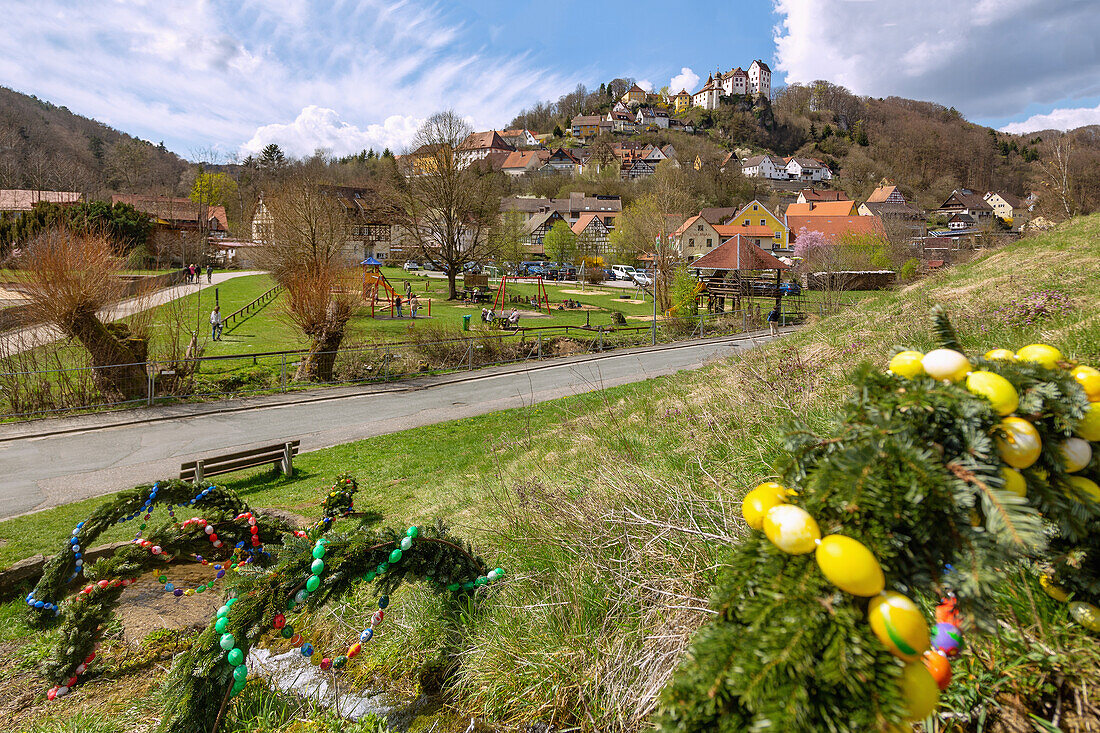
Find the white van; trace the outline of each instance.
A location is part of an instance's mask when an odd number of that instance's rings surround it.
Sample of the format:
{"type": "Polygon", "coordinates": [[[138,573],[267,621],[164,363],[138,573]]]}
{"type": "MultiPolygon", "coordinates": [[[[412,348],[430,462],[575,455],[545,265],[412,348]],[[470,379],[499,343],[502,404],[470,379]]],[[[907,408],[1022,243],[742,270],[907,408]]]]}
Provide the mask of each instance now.
{"type": "Polygon", "coordinates": [[[635,281],[635,275],[636,271],[634,267],[627,265],[613,265],[611,269],[615,275],[616,279],[631,282],[635,281]]]}

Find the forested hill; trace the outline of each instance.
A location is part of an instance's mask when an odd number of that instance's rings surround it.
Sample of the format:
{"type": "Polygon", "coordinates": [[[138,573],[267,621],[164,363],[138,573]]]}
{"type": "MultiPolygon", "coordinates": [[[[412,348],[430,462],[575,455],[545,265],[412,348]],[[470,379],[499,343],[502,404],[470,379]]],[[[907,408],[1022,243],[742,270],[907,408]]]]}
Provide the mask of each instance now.
{"type": "MultiPolygon", "coordinates": [[[[1047,131],[1022,136],[1007,134],[967,121],[957,110],[934,103],[894,97],[880,98],[862,97],[830,82],[820,81],[806,85],[794,84],[777,91],[772,101],[739,97],[725,98],[717,110],[690,109],[673,116],[693,122],[697,132],[686,149],[721,161],[730,150],[742,155],[764,152],[785,156],[797,155],[823,159],[840,178],[835,182],[857,199],[866,196],[884,177],[896,182],[907,197],[928,209],[939,205],[953,189],[1000,190],[1021,195],[1033,190],[1050,191],[1065,164],[1071,213],[1085,213],[1100,210],[1100,128],[1094,125],[1067,132],[1047,131]]],[[[634,80],[618,79],[591,93],[582,86],[557,100],[539,103],[517,115],[510,125],[548,132],[557,126],[566,131],[573,114],[608,112],[620,89],[627,89],[634,80]]],[[[1062,203],[1061,190],[1041,199],[1047,204],[1062,203]]]]}
{"type": "Polygon", "coordinates": [[[112,191],[154,191],[175,192],[180,184],[180,178],[187,165],[184,160],[164,147],[135,138],[94,120],[74,114],[66,108],[0,86],[0,189],[19,188],[78,191],[91,195],[103,195],[112,191]]]}

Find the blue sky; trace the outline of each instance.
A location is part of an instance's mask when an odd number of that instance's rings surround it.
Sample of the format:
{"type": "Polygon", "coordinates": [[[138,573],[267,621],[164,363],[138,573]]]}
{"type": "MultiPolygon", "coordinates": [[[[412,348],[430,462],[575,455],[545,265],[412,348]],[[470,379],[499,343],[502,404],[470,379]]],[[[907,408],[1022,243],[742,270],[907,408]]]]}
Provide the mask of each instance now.
{"type": "Polygon", "coordinates": [[[322,148],[341,155],[369,147],[403,149],[424,117],[441,108],[454,108],[480,130],[503,126],[522,108],[540,99],[554,99],[582,82],[591,88],[619,75],[644,80],[658,88],[677,78],[677,87],[761,57],[773,67],[776,84],[825,78],[861,94],[925,99],[956,107],[972,120],[1017,132],[1100,123],[1100,11],[1093,0],[805,0],[672,2],[661,0],[575,2],[368,0],[104,0],[93,2],[37,0],[33,14],[18,0],[0,0],[0,17],[21,18],[0,36],[0,84],[44,98],[196,159],[247,154],[274,140],[296,156],[322,148]]]}

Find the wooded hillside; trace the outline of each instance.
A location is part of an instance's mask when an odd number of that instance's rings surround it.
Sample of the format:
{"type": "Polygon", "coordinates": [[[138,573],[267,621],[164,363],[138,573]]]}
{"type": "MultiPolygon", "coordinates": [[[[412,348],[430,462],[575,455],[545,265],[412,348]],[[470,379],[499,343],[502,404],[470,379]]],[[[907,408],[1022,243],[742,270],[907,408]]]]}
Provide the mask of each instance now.
{"type": "Polygon", "coordinates": [[[176,193],[181,185],[181,176],[187,168],[187,162],[163,146],[144,141],[109,127],[95,120],[74,114],[66,108],[0,86],[0,189],[13,188],[77,191],[92,197],[101,197],[111,191],[176,193]]]}

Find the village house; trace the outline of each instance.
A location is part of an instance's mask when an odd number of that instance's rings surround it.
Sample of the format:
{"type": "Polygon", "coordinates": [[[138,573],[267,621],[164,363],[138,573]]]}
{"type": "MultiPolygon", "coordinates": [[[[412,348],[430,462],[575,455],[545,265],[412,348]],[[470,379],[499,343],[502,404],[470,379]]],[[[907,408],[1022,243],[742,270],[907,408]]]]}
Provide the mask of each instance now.
{"type": "Polygon", "coordinates": [[[51,203],[66,206],[74,205],[83,201],[83,194],[76,192],[67,192],[36,190],[12,189],[2,189],[0,193],[0,213],[7,213],[17,218],[33,209],[34,205],[38,203],[51,203]]]}
{"type": "Polygon", "coordinates": [[[921,218],[921,211],[909,204],[897,187],[884,180],[869,196],[867,200],[858,207],[857,213],[863,216],[875,216],[909,220],[917,220],[921,218]]]}
{"type": "Polygon", "coordinates": [[[516,150],[513,146],[504,141],[500,134],[494,131],[472,133],[457,147],[457,162],[460,167],[466,167],[477,161],[485,158],[495,152],[510,153],[516,150]]]}
{"type": "Polygon", "coordinates": [[[551,152],[544,165],[540,168],[540,172],[561,175],[565,174],[574,175],[581,164],[580,160],[568,149],[559,147],[551,152]]]}
{"type": "MultiPolygon", "coordinates": [[[[380,197],[377,191],[371,188],[329,185],[323,185],[318,187],[321,193],[334,198],[343,208],[348,220],[343,256],[348,263],[357,263],[371,256],[382,261],[400,257],[404,254],[396,244],[396,228],[387,217],[380,197]]],[[[269,242],[272,233],[273,219],[262,197],[251,220],[252,244],[262,245],[269,242]]]]}
{"type": "Polygon", "coordinates": [[[544,254],[543,242],[546,236],[556,222],[565,220],[560,213],[554,210],[546,210],[537,213],[524,223],[520,232],[520,242],[533,254],[544,254]]]}
{"type": "Polygon", "coordinates": [[[712,224],[700,215],[695,215],[686,220],[672,235],[672,243],[678,255],[689,262],[694,261],[714,248],[721,242],[721,236],[712,224]]]}
{"type": "Polygon", "coordinates": [[[595,136],[600,133],[600,124],[603,117],[599,115],[577,115],[571,121],[571,135],[576,138],[581,139],[587,139],[595,136]]]}
{"type": "Polygon", "coordinates": [[[813,181],[831,181],[832,175],[828,167],[816,159],[808,158],[791,157],[785,159],[785,169],[790,180],[813,181]]]}
{"type": "Polygon", "coordinates": [[[638,109],[635,120],[638,127],[643,130],[663,129],[667,129],[669,125],[669,113],[665,110],[647,107],[642,107],[638,109]]]}
{"type": "Polygon", "coordinates": [[[743,95],[749,93],[750,85],[748,73],[739,66],[724,74],[721,74],[717,77],[720,88],[725,96],[743,95]]]}
{"type": "Polygon", "coordinates": [[[647,92],[635,83],[621,98],[621,102],[625,104],[643,104],[646,102],[647,92]]]}
{"type": "Polygon", "coordinates": [[[585,213],[595,213],[609,230],[615,229],[615,219],[622,213],[622,202],[620,196],[588,196],[583,192],[574,191],[566,198],[551,199],[523,196],[509,197],[502,199],[500,212],[513,211],[521,212],[528,221],[540,212],[554,210],[564,217],[570,225],[575,224],[585,213]]]}
{"type": "Polygon", "coordinates": [[[543,150],[518,150],[509,153],[500,169],[505,173],[512,176],[518,176],[535,173],[547,162],[551,152],[543,150]]]}
{"type": "Polygon", "coordinates": [[[536,147],[540,144],[537,138],[530,130],[525,128],[500,131],[499,135],[503,141],[515,148],[536,147]]]}
{"type": "Polygon", "coordinates": [[[736,232],[755,239],[767,238],[767,234],[771,235],[765,248],[771,251],[787,251],[789,247],[789,228],[783,221],[769,210],[764,204],[757,200],[748,203],[726,223],[738,228],[736,232]],[[759,229],[749,229],[752,227],[759,227],[759,229]]]}
{"type": "Polygon", "coordinates": [[[1023,199],[1007,192],[998,192],[992,191],[987,193],[982,197],[993,209],[993,215],[1017,229],[1022,228],[1028,219],[1029,207],[1023,199]]]}
{"type": "Polygon", "coordinates": [[[975,218],[965,213],[959,213],[952,216],[948,221],[948,228],[953,231],[959,231],[970,230],[976,228],[977,222],[975,218]]]}
{"type": "Polygon", "coordinates": [[[578,248],[587,255],[603,255],[609,253],[609,230],[597,213],[586,213],[581,215],[571,228],[578,241],[578,248]]]}
{"type": "Polygon", "coordinates": [[[669,122],[669,129],[686,133],[691,134],[694,132],[694,126],[689,122],[670,117],[669,122]]]}
{"type": "Polygon", "coordinates": [[[805,203],[812,202],[816,203],[830,201],[842,201],[851,200],[845,192],[841,191],[811,188],[801,189],[796,203],[805,203]]]}
{"type": "Polygon", "coordinates": [[[184,232],[202,232],[214,235],[227,235],[229,231],[227,215],[224,206],[203,206],[187,198],[145,195],[130,195],[116,194],[111,197],[112,205],[119,203],[127,204],[148,215],[150,219],[157,229],[184,232]]]}
{"type": "Polygon", "coordinates": [[[691,107],[692,105],[692,95],[683,89],[672,97],[675,112],[678,113],[691,107]]]}
{"type": "Polygon", "coordinates": [[[949,219],[957,214],[966,214],[973,218],[978,226],[990,220],[993,214],[993,207],[981,196],[968,189],[956,189],[952,193],[934,213],[949,219]]]}
{"type": "Polygon", "coordinates": [[[742,174],[747,177],[763,178],[773,180],[788,180],[787,166],[785,159],[772,155],[757,155],[746,158],[741,162],[742,174]]]}
{"type": "Polygon", "coordinates": [[[605,119],[611,123],[613,132],[632,133],[636,131],[636,124],[634,115],[627,111],[613,110],[609,111],[605,119]]]}

